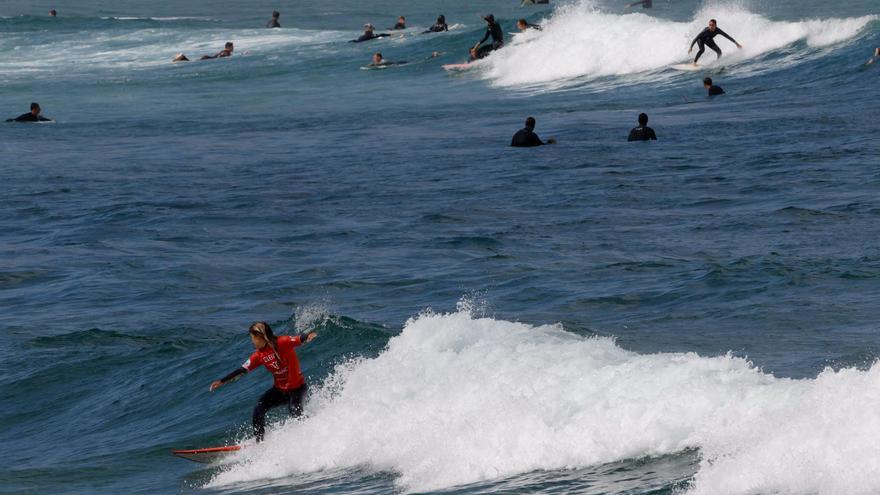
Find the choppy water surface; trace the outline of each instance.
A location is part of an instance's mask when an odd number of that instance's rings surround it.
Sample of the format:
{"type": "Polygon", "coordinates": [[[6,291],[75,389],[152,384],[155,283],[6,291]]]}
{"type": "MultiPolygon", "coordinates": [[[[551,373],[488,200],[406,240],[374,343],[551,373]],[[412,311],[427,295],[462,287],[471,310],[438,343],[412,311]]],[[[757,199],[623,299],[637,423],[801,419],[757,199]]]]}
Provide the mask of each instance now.
{"type": "Polygon", "coordinates": [[[53,125],[4,124],[0,130],[0,325],[1,448],[10,455],[0,475],[0,491],[10,493],[389,493],[768,493],[869,494],[880,491],[876,412],[880,406],[878,302],[880,291],[879,65],[863,65],[880,41],[880,14],[874,2],[655,2],[655,9],[626,11],[617,3],[575,2],[521,9],[516,1],[371,3],[107,2],[67,5],[14,0],[0,5],[0,109],[11,118],[38,100],[53,125]],[[299,353],[312,388],[305,422],[286,422],[276,413],[268,440],[220,466],[204,468],[170,456],[169,449],[246,441],[251,408],[270,380],[262,370],[210,395],[207,384],[235,368],[250,351],[245,327],[260,318],[286,333],[316,328],[321,337],[299,353]],[[543,31],[523,34],[469,72],[449,74],[440,65],[459,62],[484,30],[478,14],[490,11],[513,33],[517,17],[543,25],[543,31]],[[687,60],[687,44],[711,16],[745,48],[717,39],[726,57],[696,73],[668,69],[687,60]],[[538,119],[537,133],[560,144],[539,149],[508,149],[509,138],[530,114],[538,119]],[[387,28],[402,13],[411,25],[403,37],[349,44],[365,21],[387,28]],[[656,143],[626,143],[627,133],[643,110],[660,138],[656,143]],[[227,40],[237,47],[233,59],[171,64],[172,56],[216,53],[227,40]],[[361,71],[374,51],[412,64],[385,70],[361,71]],[[452,26],[448,34],[419,35],[442,12],[452,26]],[[728,93],[709,101],[700,80],[708,74],[728,93]],[[273,8],[282,11],[282,30],[261,29],[273,8]]]}

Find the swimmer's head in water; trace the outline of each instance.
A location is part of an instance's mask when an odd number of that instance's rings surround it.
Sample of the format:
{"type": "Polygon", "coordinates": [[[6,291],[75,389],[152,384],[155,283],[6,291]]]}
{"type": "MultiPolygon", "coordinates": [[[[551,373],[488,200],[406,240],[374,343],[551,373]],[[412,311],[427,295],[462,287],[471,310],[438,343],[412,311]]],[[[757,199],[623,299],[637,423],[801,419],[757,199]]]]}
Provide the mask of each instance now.
{"type": "Polygon", "coordinates": [[[371,32],[374,30],[374,26],[372,24],[368,23],[366,25],[365,23],[363,27],[365,31],[366,32],[371,32]]]}
{"type": "Polygon", "coordinates": [[[525,127],[531,130],[535,129],[536,123],[536,122],[534,118],[530,116],[526,119],[525,123],[525,127]]]}
{"type": "Polygon", "coordinates": [[[483,17],[483,18],[487,23],[492,24],[495,22],[495,19],[493,14],[489,14],[483,17]]]}
{"type": "Polygon", "coordinates": [[[445,17],[444,15],[440,15],[439,17],[438,15],[437,22],[439,24],[445,24],[445,17]]]}
{"type": "Polygon", "coordinates": [[[705,87],[709,87],[713,85],[713,81],[710,77],[706,77],[705,79],[704,77],[703,83],[705,87]]]}
{"type": "Polygon", "coordinates": [[[526,20],[524,19],[519,19],[517,22],[517,27],[521,30],[525,30],[528,26],[528,24],[526,20]]]}
{"type": "Polygon", "coordinates": [[[372,56],[373,63],[378,64],[382,62],[383,57],[381,53],[382,52],[377,52],[372,56]]]}
{"type": "Polygon", "coordinates": [[[272,18],[274,19],[278,19],[280,16],[280,12],[278,11],[273,11],[272,14],[272,18]]]}
{"type": "Polygon", "coordinates": [[[232,42],[226,42],[225,45],[225,49],[231,52],[234,48],[234,46],[232,42]]]}
{"type": "Polygon", "coordinates": [[[57,11],[55,9],[51,9],[49,12],[49,15],[52,17],[56,17],[57,15],[57,11]]]}
{"type": "Polygon", "coordinates": [[[39,104],[35,102],[31,102],[30,107],[31,113],[35,115],[39,115],[41,111],[41,108],[39,104]]]}
{"type": "Polygon", "coordinates": [[[648,121],[648,117],[646,113],[641,113],[638,117],[638,121],[641,126],[643,126],[647,125],[648,121]]]}
{"type": "Polygon", "coordinates": [[[403,23],[405,22],[405,17],[403,16],[399,16],[398,18],[398,22],[403,23]]]}

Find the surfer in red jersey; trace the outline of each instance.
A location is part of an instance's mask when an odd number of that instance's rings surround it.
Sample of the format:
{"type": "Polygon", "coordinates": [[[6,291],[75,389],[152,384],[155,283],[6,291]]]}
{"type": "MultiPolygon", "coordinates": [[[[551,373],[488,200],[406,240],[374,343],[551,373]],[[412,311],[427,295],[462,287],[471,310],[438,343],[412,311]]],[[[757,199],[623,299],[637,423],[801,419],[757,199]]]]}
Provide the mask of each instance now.
{"type": "Polygon", "coordinates": [[[299,361],[294,348],[311,341],[318,336],[316,332],[308,332],[295,336],[275,336],[268,323],[260,321],[251,325],[249,329],[250,338],[256,350],[240,367],[221,379],[211,383],[209,391],[214,391],[221,386],[261,366],[265,366],[273,375],[274,383],[260,398],[253,412],[253,427],[257,442],[262,441],[265,433],[265,415],[270,408],[286,405],[293,417],[301,417],[303,410],[302,403],[308,387],[301,372],[299,361]]]}

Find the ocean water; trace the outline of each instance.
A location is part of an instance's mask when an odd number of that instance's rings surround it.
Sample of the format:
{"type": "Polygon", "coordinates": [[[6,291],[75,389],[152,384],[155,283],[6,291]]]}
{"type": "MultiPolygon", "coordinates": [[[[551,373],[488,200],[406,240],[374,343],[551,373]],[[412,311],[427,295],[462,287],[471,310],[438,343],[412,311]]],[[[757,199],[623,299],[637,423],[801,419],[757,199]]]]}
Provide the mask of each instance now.
{"type": "Polygon", "coordinates": [[[575,1],[520,8],[516,0],[274,2],[6,0],[0,4],[0,107],[4,118],[17,116],[35,100],[56,123],[0,125],[0,451],[0,493],[319,493],[874,494],[880,492],[880,322],[880,89],[880,64],[863,65],[880,42],[880,10],[876,1],[657,1],[652,10],[624,10],[620,1],[575,1]],[[212,467],[171,457],[170,450],[248,441],[251,408],[271,381],[262,369],[211,394],[207,385],[237,367],[252,350],[245,329],[254,320],[268,320],[281,334],[315,329],[320,337],[298,352],[312,390],[301,422],[274,411],[266,442],[212,467]],[[478,15],[493,12],[509,34],[520,16],[544,28],[510,38],[508,46],[464,73],[446,73],[440,65],[460,62],[485,29],[478,15]],[[725,57],[693,73],[669,69],[687,60],[687,44],[712,16],[744,49],[718,38],[725,57]],[[400,37],[350,45],[365,21],[386,28],[403,14],[411,27],[400,37]],[[560,144],[530,150],[506,147],[527,116],[536,117],[538,134],[560,144]],[[625,142],[639,112],[647,112],[660,140],[650,143],[625,142]],[[180,51],[192,58],[219,51],[226,40],[236,43],[232,59],[170,64],[180,51]],[[410,64],[385,70],[361,70],[375,51],[410,64]],[[700,81],[710,75],[728,94],[708,100],[700,81]],[[448,17],[449,33],[419,35],[441,13],[448,17]],[[281,30],[262,29],[273,8],[281,11],[281,30]]]}

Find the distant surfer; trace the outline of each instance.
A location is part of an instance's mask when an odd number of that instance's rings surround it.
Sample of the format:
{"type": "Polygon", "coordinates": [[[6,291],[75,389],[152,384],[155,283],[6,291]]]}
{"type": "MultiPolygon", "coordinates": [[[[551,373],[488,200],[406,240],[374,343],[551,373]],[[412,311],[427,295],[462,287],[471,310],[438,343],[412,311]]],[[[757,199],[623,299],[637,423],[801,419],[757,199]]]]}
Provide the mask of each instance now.
{"type": "Polygon", "coordinates": [[[282,27],[280,23],[279,22],[280,12],[278,11],[273,11],[271,20],[267,23],[266,27],[269,28],[280,28],[282,27]]]}
{"type": "Polygon", "coordinates": [[[382,67],[387,67],[397,65],[402,65],[408,62],[404,61],[395,62],[384,59],[381,52],[376,52],[372,57],[372,62],[366,67],[371,67],[375,68],[382,67]]]}
{"type": "Polygon", "coordinates": [[[551,2],[548,0],[521,0],[521,6],[529,5],[544,4],[548,4],[551,2]]]}
{"type": "Polygon", "coordinates": [[[870,65],[874,63],[878,60],[880,60],[880,47],[876,47],[872,57],[867,61],[865,65],[870,65]]]}
{"type": "Polygon", "coordinates": [[[652,8],[653,1],[651,0],[638,0],[640,1],[633,2],[625,6],[626,9],[629,9],[633,7],[641,5],[642,8],[652,8]]]}
{"type": "Polygon", "coordinates": [[[41,115],[41,108],[39,104],[33,101],[30,106],[30,112],[21,115],[15,118],[11,118],[6,120],[6,122],[49,122],[53,120],[41,115]]]}
{"type": "Polygon", "coordinates": [[[724,95],[725,91],[720,87],[713,84],[713,80],[709,77],[705,77],[703,81],[704,88],[706,88],[708,92],[708,96],[712,97],[713,96],[724,95]]]}
{"type": "Polygon", "coordinates": [[[212,392],[223,385],[237,379],[242,375],[254,370],[263,365],[273,374],[274,386],[263,393],[253,411],[253,429],[257,442],[263,441],[265,432],[265,416],[269,409],[284,405],[295,418],[303,414],[303,400],[308,387],[301,372],[299,361],[294,348],[311,341],[318,336],[316,332],[308,332],[295,336],[275,336],[268,323],[260,321],[251,325],[249,329],[250,338],[256,350],[239,368],[222,378],[211,383],[210,388],[212,392]]]}
{"type": "Polygon", "coordinates": [[[689,47],[688,54],[692,52],[694,44],[698,44],[699,50],[695,57],[693,64],[696,66],[706,47],[707,46],[715,52],[719,60],[722,55],[722,51],[713,40],[715,36],[719,34],[726,38],[735,44],[737,48],[741,49],[743,47],[729,35],[719,28],[715,19],[711,19],[706,28],[696,36],[689,47]]]}
{"type": "Polygon", "coordinates": [[[388,33],[384,33],[376,34],[374,31],[375,29],[373,25],[369,23],[364,25],[364,34],[355,40],[349,40],[356,43],[367,41],[384,37],[388,37],[392,35],[388,33]]]}
{"type": "Polygon", "coordinates": [[[555,144],[557,140],[550,138],[547,142],[543,142],[534,131],[536,123],[535,119],[532,117],[528,117],[525,122],[525,127],[514,134],[510,146],[513,147],[533,147],[548,144],[555,144]]]}
{"type": "Polygon", "coordinates": [[[445,19],[445,15],[439,15],[435,23],[425,31],[421,34],[424,34],[448,31],[448,26],[445,19]]]}
{"type": "MultiPolygon", "coordinates": [[[[232,42],[226,42],[223,50],[214,55],[205,55],[199,58],[199,60],[203,60],[221,58],[231,57],[234,50],[234,46],[232,42]]],[[[176,56],[171,62],[191,61],[182,53],[176,56]]]]}
{"type": "Polygon", "coordinates": [[[49,11],[49,16],[55,18],[53,17],[57,17],[57,12],[54,8],[49,11]]]}
{"type": "Polygon", "coordinates": [[[490,52],[502,48],[504,44],[503,37],[503,32],[501,26],[496,22],[493,14],[488,14],[482,18],[487,22],[487,29],[483,38],[473,46],[480,52],[480,58],[484,57],[490,52]],[[490,44],[482,45],[491,37],[493,42],[490,44]]]}
{"type": "Polygon", "coordinates": [[[539,31],[543,30],[541,26],[529,23],[526,19],[519,19],[517,22],[517,26],[520,31],[523,32],[527,31],[529,29],[533,29],[539,31]]]}
{"type": "Polygon", "coordinates": [[[399,16],[395,25],[391,28],[389,29],[394,30],[405,30],[406,28],[406,21],[404,16],[399,16]]]}
{"type": "Polygon", "coordinates": [[[640,141],[657,140],[657,138],[654,130],[647,126],[648,120],[647,114],[641,113],[638,117],[639,126],[632,129],[628,137],[628,141],[640,141]]]}

